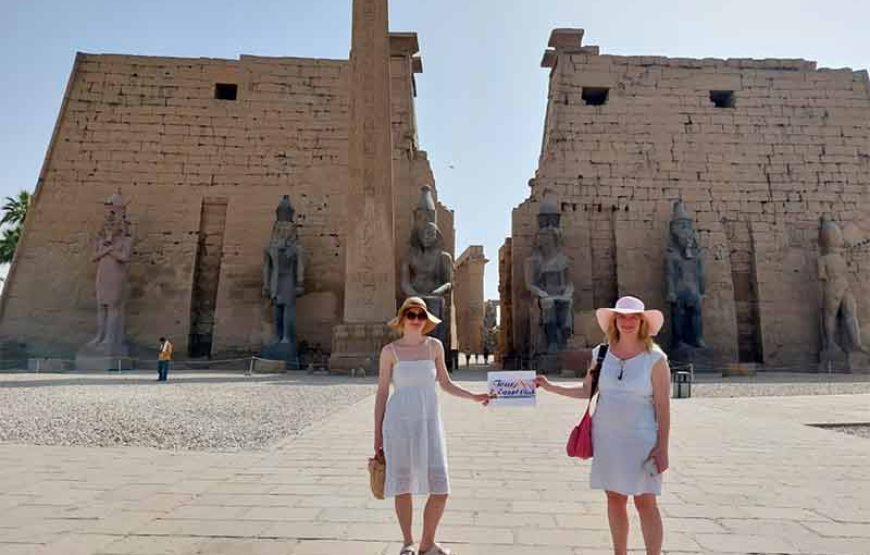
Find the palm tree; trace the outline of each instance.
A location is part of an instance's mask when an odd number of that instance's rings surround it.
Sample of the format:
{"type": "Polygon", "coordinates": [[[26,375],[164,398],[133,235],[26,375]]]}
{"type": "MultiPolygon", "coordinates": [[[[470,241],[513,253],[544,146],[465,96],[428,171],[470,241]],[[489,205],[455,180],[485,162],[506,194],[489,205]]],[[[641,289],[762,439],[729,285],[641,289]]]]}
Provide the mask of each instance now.
{"type": "Polygon", "coordinates": [[[0,263],[11,263],[13,257],[22,232],[23,224],[27,211],[30,206],[32,198],[31,194],[27,191],[19,191],[18,196],[12,197],[6,197],[4,205],[2,207],[3,215],[0,219],[0,225],[9,225],[3,231],[0,237],[0,263]]]}
{"type": "Polygon", "coordinates": [[[4,205],[2,207],[3,215],[0,221],[0,225],[6,224],[10,224],[14,226],[22,224],[31,202],[31,193],[25,190],[21,190],[16,197],[6,197],[4,205]]]}

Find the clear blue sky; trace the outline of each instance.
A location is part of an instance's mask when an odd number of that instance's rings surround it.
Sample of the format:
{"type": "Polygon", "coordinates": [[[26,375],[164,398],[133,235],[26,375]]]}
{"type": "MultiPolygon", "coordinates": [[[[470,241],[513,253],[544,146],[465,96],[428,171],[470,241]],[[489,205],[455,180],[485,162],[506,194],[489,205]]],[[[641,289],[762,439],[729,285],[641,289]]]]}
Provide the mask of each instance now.
{"type": "MultiPolygon", "coordinates": [[[[429,152],[441,199],[457,211],[457,256],[468,244],[483,244],[491,261],[486,270],[486,297],[497,298],[497,250],[510,229],[510,210],[528,195],[527,180],[533,175],[539,153],[546,97],[547,72],[538,65],[552,27],[583,27],[586,31],[585,44],[596,44],[607,54],[701,57],[784,57],[816,60],[820,66],[862,69],[870,67],[870,3],[865,0],[732,0],[728,2],[707,0],[416,0],[391,0],[391,30],[419,32],[425,72],[418,77],[417,112],[422,147],[429,152]]],[[[239,54],[347,58],[349,52],[351,0],[143,0],[0,0],[0,187],[0,197],[34,187],[76,51],[171,56],[237,58],[239,54]]]]}

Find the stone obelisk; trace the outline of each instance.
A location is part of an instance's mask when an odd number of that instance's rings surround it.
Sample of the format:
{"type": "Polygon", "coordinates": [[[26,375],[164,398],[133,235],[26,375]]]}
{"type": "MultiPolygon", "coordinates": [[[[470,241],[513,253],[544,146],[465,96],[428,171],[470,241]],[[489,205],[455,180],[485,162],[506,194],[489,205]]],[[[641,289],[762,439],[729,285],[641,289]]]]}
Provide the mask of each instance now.
{"type": "Polygon", "coordinates": [[[354,0],[350,83],[349,190],[345,223],[345,286],[343,323],[334,329],[331,369],[345,370],[376,365],[379,349],[389,337],[390,331],[385,324],[396,313],[394,222],[390,85],[390,50],[388,26],[388,0],[354,0]]]}

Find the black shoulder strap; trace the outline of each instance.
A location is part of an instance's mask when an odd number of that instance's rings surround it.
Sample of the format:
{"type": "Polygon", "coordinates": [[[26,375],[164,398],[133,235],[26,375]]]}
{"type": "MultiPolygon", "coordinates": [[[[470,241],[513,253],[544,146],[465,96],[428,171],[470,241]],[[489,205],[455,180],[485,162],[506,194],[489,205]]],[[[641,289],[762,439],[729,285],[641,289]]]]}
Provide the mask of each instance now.
{"type": "Polygon", "coordinates": [[[598,372],[608,351],[609,345],[607,344],[600,344],[597,359],[597,366],[598,372]]]}
{"type": "Polygon", "coordinates": [[[595,368],[592,371],[592,385],[589,399],[591,400],[592,396],[597,392],[601,368],[609,348],[608,344],[603,343],[598,346],[598,351],[595,368]]]}

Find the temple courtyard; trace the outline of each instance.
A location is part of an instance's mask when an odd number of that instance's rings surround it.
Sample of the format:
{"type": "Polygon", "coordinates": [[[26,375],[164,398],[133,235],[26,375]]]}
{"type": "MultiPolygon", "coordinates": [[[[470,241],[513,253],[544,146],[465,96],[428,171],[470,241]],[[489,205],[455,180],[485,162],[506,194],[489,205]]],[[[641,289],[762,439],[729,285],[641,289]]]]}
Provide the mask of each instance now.
{"type": "MultiPolygon", "coordinates": [[[[171,374],[169,384],[156,384],[153,373],[67,374],[6,373],[0,377],[0,553],[117,554],[188,553],[397,554],[401,540],[390,502],[372,499],[365,462],[371,449],[375,379],[292,374],[270,375],[178,371],[171,374]]],[[[870,552],[870,377],[858,375],[772,374],[749,379],[699,375],[690,399],[673,399],[671,465],[660,500],[666,526],[666,553],[762,553],[857,554],[870,552]]],[[[439,539],[460,554],[567,554],[610,553],[604,494],[588,489],[589,463],[566,458],[563,443],[582,406],[569,400],[543,394],[534,408],[485,408],[442,394],[453,491],[439,539]]],[[[454,378],[475,390],[485,387],[485,368],[458,371],[454,378]]],[[[642,553],[641,533],[636,517],[632,517],[631,546],[642,553]]]]}

